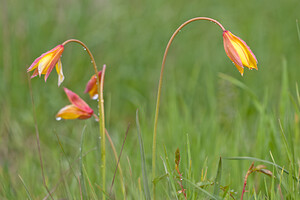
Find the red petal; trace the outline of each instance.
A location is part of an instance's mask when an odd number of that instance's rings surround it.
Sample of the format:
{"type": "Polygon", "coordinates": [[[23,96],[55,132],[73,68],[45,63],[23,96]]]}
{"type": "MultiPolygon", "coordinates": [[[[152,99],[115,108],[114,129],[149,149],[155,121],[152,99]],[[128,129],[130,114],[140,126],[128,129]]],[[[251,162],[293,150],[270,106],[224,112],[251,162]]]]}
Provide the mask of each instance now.
{"type": "Polygon", "coordinates": [[[70,102],[75,106],[85,112],[91,114],[93,113],[93,111],[88,105],[85,101],[84,101],[76,94],[70,90],[66,88],[64,88],[64,90],[66,94],[67,95],[70,102]]]}
{"type": "Polygon", "coordinates": [[[224,48],[227,55],[234,63],[235,64],[241,67],[243,67],[242,61],[241,60],[238,54],[235,49],[230,40],[230,35],[229,31],[224,31],[223,34],[224,48]]]}
{"type": "MultiPolygon", "coordinates": [[[[97,80],[94,74],[88,82],[86,86],[86,88],[84,92],[85,93],[87,93],[93,89],[93,88],[96,84],[97,80]]],[[[101,81],[101,77],[102,71],[99,71],[98,73],[99,81],[101,81]]]]}

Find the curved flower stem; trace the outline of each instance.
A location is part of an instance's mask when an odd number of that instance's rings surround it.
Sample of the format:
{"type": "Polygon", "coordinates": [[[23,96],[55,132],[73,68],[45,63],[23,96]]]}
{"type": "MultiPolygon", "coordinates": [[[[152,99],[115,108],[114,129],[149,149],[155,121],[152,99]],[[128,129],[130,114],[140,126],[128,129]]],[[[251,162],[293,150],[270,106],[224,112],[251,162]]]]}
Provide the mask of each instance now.
{"type": "MultiPolygon", "coordinates": [[[[152,176],[153,180],[155,178],[156,150],[156,142],[157,128],[159,109],[160,102],[162,83],[163,75],[165,64],[166,59],[169,48],[171,44],[175,37],[182,28],[188,24],[194,21],[203,20],[205,20],[213,22],[219,26],[222,30],[223,31],[225,31],[225,28],[217,21],[211,18],[203,17],[197,17],[189,20],[180,25],[170,38],[165,50],[162,63],[160,76],[158,88],[157,97],[156,107],[154,123],[153,141],[152,152],[152,176]]],[[[153,199],[155,200],[155,182],[153,182],[153,199]]]]}
{"type": "Polygon", "coordinates": [[[94,58],[91,52],[87,46],[82,42],[79,40],[74,39],[70,39],[62,43],[63,47],[64,46],[69,43],[74,42],[79,44],[86,50],[89,55],[95,71],[95,73],[97,80],[97,86],[98,94],[98,104],[99,120],[99,128],[101,140],[101,160],[102,164],[101,166],[102,172],[103,196],[102,200],[106,198],[105,193],[105,179],[106,171],[105,173],[106,167],[105,169],[106,163],[105,143],[105,124],[104,109],[103,90],[104,76],[106,67],[104,64],[101,79],[101,84],[98,74],[97,66],[94,58]]]}

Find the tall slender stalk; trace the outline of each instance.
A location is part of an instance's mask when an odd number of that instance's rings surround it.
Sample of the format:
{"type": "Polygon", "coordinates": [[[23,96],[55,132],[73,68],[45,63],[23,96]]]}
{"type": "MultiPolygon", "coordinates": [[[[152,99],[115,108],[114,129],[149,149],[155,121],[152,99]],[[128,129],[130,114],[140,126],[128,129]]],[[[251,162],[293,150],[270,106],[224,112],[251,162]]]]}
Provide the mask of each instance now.
{"type": "MultiPolygon", "coordinates": [[[[163,75],[165,64],[166,59],[169,48],[171,44],[175,37],[182,28],[188,24],[194,21],[203,20],[205,20],[213,22],[219,26],[222,30],[223,31],[225,31],[225,28],[217,21],[213,19],[205,17],[197,17],[189,20],[180,25],[170,38],[165,50],[162,63],[160,76],[158,88],[157,97],[156,107],[154,123],[153,139],[152,154],[152,179],[156,178],[155,177],[156,161],[156,144],[157,128],[158,118],[160,102],[161,92],[163,75]]],[[[153,199],[155,200],[155,182],[153,182],[153,199]]]]}
{"type": "Polygon", "coordinates": [[[70,39],[66,41],[61,45],[65,45],[71,42],[74,42],[80,44],[88,54],[89,55],[94,68],[97,81],[98,98],[98,102],[99,122],[99,127],[101,142],[101,160],[102,182],[103,194],[102,199],[106,199],[105,192],[106,192],[105,188],[106,182],[106,162],[105,141],[105,122],[104,109],[103,88],[106,65],[103,66],[101,77],[101,83],[98,74],[97,66],[94,58],[91,52],[87,46],[82,42],[78,40],[74,39],[70,39]]]}

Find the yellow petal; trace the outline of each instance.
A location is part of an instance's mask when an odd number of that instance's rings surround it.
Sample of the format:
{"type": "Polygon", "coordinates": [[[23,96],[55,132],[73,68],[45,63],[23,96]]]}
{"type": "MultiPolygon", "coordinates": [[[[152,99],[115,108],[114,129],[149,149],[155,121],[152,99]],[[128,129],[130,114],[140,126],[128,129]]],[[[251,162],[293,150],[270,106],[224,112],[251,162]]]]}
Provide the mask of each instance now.
{"type": "Polygon", "coordinates": [[[58,85],[59,87],[64,80],[64,77],[62,69],[62,65],[61,60],[60,58],[58,62],[56,65],[56,69],[58,76],[58,85]]]}
{"type": "Polygon", "coordinates": [[[47,69],[50,62],[52,58],[52,53],[50,53],[46,55],[39,61],[38,66],[38,71],[40,77],[41,75],[42,74],[46,74],[47,69]]]}
{"type": "Polygon", "coordinates": [[[64,107],[57,113],[56,117],[58,118],[69,119],[76,119],[82,116],[82,115],[86,115],[86,113],[80,110],[80,109],[73,105],[68,105],[64,107]]]}

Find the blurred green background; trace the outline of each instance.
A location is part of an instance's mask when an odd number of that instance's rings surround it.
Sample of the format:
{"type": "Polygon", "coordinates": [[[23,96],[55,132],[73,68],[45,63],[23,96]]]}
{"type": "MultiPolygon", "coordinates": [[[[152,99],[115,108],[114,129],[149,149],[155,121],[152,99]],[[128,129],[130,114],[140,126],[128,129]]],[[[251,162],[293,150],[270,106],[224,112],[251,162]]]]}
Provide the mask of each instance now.
{"type": "MultiPolygon", "coordinates": [[[[259,70],[250,71],[246,69],[243,78],[224,52],[221,30],[213,23],[202,21],[193,23],[184,28],[173,42],[167,58],[158,128],[158,155],[157,159],[158,175],[165,174],[160,156],[164,156],[164,144],[172,161],[177,146],[181,151],[183,173],[189,168],[187,156],[187,134],[190,141],[194,183],[200,181],[201,169],[208,169],[208,178],[213,179],[216,173],[217,163],[220,156],[250,156],[272,161],[270,155],[271,150],[276,162],[280,165],[289,167],[290,163],[286,153],[280,131],[278,119],[280,119],[288,141],[293,141],[292,150],[295,154],[295,163],[299,162],[300,145],[299,136],[299,105],[296,99],[296,84],[300,77],[300,35],[297,31],[296,20],[300,18],[300,0],[274,1],[268,0],[238,1],[234,0],[220,1],[213,0],[207,1],[182,1],[178,0],[168,1],[154,0],[150,1],[92,0],[40,1],[0,0],[0,109],[0,199],[26,198],[26,192],[18,176],[22,177],[34,199],[41,199],[48,194],[43,187],[35,135],[32,107],[26,70],[37,57],[66,40],[72,38],[79,39],[87,45],[94,55],[99,69],[106,63],[105,92],[106,125],[119,153],[128,123],[131,125],[121,161],[129,199],[139,199],[138,180],[141,175],[141,165],[135,123],[135,111],[139,108],[148,171],[151,179],[151,157],[153,122],[157,88],[163,52],[170,37],[179,25],[188,19],[199,16],[211,17],[221,22],[225,28],[245,40],[257,57],[259,70]],[[240,87],[231,80],[239,81],[244,86],[240,87]]],[[[97,124],[93,119],[85,121],[55,121],[55,115],[59,109],[69,103],[62,88],[67,87],[78,94],[96,110],[97,105],[84,94],[85,85],[94,72],[88,56],[81,46],[74,44],[68,44],[65,49],[62,59],[65,80],[60,88],[57,87],[57,75],[53,70],[46,84],[42,78],[32,78],[32,87],[39,130],[46,177],[49,188],[53,188],[58,183],[64,186],[54,192],[56,198],[79,198],[77,178],[78,165],[75,161],[73,172],[66,175],[63,181],[59,180],[63,172],[69,168],[68,160],[72,162],[78,158],[82,129],[86,125],[84,144],[84,152],[92,151],[84,159],[85,167],[93,183],[100,184],[100,153],[97,124]],[[60,137],[65,154],[61,150],[56,134],[60,137]]],[[[222,185],[228,185],[240,194],[243,178],[251,162],[247,161],[224,161],[222,185]]],[[[107,142],[108,159],[107,189],[112,178],[115,166],[110,147],[107,142]]],[[[167,182],[162,180],[158,193],[161,198],[168,198],[167,182]]],[[[256,177],[255,187],[260,188],[264,180],[262,175],[256,177]]],[[[116,199],[121,195],[119,182],[115,183],[116,199]]],[[[262,188],[258,193],[266,193],[262,188]]]]}

